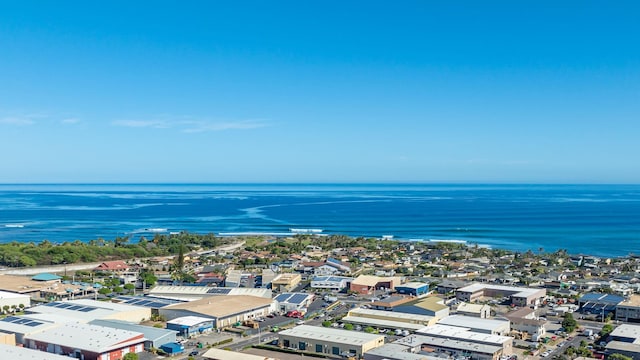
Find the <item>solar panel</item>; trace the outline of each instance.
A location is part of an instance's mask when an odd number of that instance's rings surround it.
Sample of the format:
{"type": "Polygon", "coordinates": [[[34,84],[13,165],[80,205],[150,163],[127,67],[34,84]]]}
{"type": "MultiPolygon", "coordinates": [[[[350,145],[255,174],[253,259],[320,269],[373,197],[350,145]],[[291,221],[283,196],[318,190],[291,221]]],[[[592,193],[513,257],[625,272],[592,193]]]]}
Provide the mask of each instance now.
{"type": "Polygon", "coordinates": [[[44,324],[42,322],[32,321],[24,324],[24,325],[28,326],[33,327],[44,324]]]}
{"type": "Polygon", "coordinates": [[[210,289],[206,292],[209,294],[228,294],[231,290],[232,289],[224,288],[215,288],[215,287],[210,289]]]}
{"type": "Polygon", "coordinates": [[[294,294],[289,301],[290,303],[299,304],[303,302],[307,297],[307,295],[305,294],[294,294]]]}
{"type": "Polygon", "coordinates": [[[58,304],[57,307],[60,308],[65,309],[70,307],[74,305],[68,304],[60,303],[62,304],[58,304]]]}
{"type": "Polygon", "coordinates": [[[70,307],[69,306],[68,310],[72,310],[76,311],[82,308],[82,306],[75,305],[70,307]]]}
{"type": "Polygon", "coordinates": [[[286,302],[289,298],[292,295],[288,293],[283,293],[285,294],[281,294],[277,296],[276,296],[275,300],[279,302],[286,302]]]}
{"type": "Polygon", "coordinates": [[[43,304],[44,306],[55,307],[56,305],[56,303],[50,302],[51,303],[47,303],[43,304]]]}
{"type": "Polygon", "coordinates": [[[10,316],[8,317],[7,317],[1,320],[0,321],[12,323],[17,320],[19,320],[19,318],[11,316],[10,316]]]}
{"type": "Polygon", "coordinates": [[[80,309],[78,309],[78,311],[83,312],[89,312],[97,309],[98,308],[90,307],[84,307],[80,309]]]}

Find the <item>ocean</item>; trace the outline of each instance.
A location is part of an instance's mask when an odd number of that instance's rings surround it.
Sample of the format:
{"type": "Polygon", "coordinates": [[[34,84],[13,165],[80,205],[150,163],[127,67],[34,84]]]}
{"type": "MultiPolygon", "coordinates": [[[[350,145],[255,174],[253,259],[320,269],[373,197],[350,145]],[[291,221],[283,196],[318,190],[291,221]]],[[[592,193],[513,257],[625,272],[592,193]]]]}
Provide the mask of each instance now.
{"type": "Polygon", "coordinates": [[[552,251],[564,249],[573,254],[581,253],[602,256],[621,256],[640,253],[640,185],[489,185],[404,184],[60,184],[36,185],[0,185],[0,242],[85,241],[100,238],[110,240],[118,236],[131,236],[131,241],[137,241],[141,236],[152,237],[156,232],[165,233],[184,231],[199,233],[254,233],[287,234],[292,230],[371,237],[391,236],[399,240],[430,240],[463,241],[469,244],[520,251],[552,251]]]}

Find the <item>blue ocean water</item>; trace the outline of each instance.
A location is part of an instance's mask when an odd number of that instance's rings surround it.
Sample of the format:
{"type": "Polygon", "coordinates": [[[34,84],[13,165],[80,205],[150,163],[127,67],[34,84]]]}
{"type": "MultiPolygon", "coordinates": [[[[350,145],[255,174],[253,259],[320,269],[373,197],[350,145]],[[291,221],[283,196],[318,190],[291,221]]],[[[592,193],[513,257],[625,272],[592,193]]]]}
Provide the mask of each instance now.
{"type": "Polygon", "coordinates": [[[640,253],[640,185],[461,185],[283,184],[206,184],[67,185],[0,185],[0,242],[39,242],[45,239],[54,242],[95,239],[131,235],[134,242],[141,236],[153,236],[154,232],[186,231],[200,233],[253,232],[266,233],[287,233],[291,228],[322,229],[323,233],[373,237],[392,235],[397,239],[448,240],[463,240],[469,243],[521,251],[566,249],[571,253],[581,253],[605,256],[621,256],[640,253]]]}

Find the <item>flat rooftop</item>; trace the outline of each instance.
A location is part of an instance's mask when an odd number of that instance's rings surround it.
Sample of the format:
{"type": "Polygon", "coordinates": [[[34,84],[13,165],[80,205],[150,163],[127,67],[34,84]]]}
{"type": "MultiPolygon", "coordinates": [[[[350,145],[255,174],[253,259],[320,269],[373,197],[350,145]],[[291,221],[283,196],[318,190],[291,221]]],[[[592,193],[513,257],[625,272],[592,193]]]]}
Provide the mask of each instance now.
{"type": "Polygon", "coordinates": [[[627,324],[622,324],[614,329],[610,334],[610,336],[617,337],[630,338],[634,339],[634,343],[640,342],[640,326],[627,324]]]}
{"type": "Polygon", "coordinates": [[[208,350],[202,355],[205,359],[224,360],[276,360],[272,358],[266,358],[263,356],[248,354],[237,352],[220,349],[213,348],[208,350]]]}
{"type": "Polygon", "coordinates": [[[430,336],[443,337],[453,339],[458,339],[470,341],[477,343],[493,344],[502,346],[506,342],[512,341],[513,338],[506,336],[495,335],[482,333],[473,332],[468,329],[458,327],[443,325],[435,325],[433,326],[425,327],[417,332],[420,334],[430,336]]]}
{"type": "Polygon", "coordinates": [[[229,295],[225,296],[217,296],[209,297],[199,300],[189,302],[169,305],[162,309],[174,310],[178,309],[185,310],[216,318],[222,318],[271,306],[273,300],[270,298],[266,298],[247,295],[229,295]]]}
{"type": "MultiPolygon", "coordinates": [[[[0,291],[0,299],[28,299],[30,298],[29,295],[25,295],[12,292],[2,291],[0,291]]],[[[0,281],[2,281],[2,278],[0,278],[0,281]]]]}
{"type": "Polygon", "coordinates": [[[366,354],[374,355],[381,358],[397,360],[442,360],[444,359],[434,356],[426,355],[422,354],[409,352],[410,348],[404,345],[395,343],[390,343],[367,351],[366,354]]]}
{"type": "Polygon", "coordinates": [[[459,349],[473,353],[494,354],[502,350],[502,346],[487,345],[461,339],[453,339],[421,335],[410,335],[393,343],[413,347],[423,345],[454,349],[459,349]]]}
{"type": "Polygon", "coordinates": [[[377,316],[397,319],[402,322],[418,323],[422,323],[427,324],[434,319],[434,317],[425,315],[420,315],[398,312],[370,309],[359,308],[355,308],[349,311],[349,315],[355,316],[370,317],[377,317],[377,316]]]}
{"type": "Polygon", "coordinates": [[[343,322],[362,325],[366,325],[380,328],[389,329],[393,329],[408,330],[414,332],[423,328],[425,326],[422,324],[411,323],[398,321],[388,320],[367,317],[355,316],[345,316],[341,321],[343,322]]]}
{"type": "Polygon", "coordinates": [[[23,360],[69,360],[69,357],[27,348],[23,347],[8,345],[4,344],[0,344],[0,359],[23,360]]]}
{"type": "Polygon", "coordinates": [[[407,283],[399,285],[396,285],[396,288],[403,288],[418,289],[427,286],[428,288],[429,284],[420,282],[407,282],[407,283]]]}
{"type": "Polygon", "coordinates": [[[45,343],[56,344],[67,347],[80,349],[91,352],[100,353],[127,346],[140,343],[144,341],[142,333],[110,328],[101,326],[76,323],[66,323],[57,327],[26,336],[26,339],[38,341],[45,343]]]}
{"type": "Polygon", "coordinates": [[[477,317],[457,315],[452,315],[439,320],[438,324],[451,326],[455,326],[464,328],[481,329],[489,331],[493,331],[500,328],[509,327],[509,321],[502,320],[488,319],[481,318],[477,317]]]}
{"type": "Polygon", "coordinates": [[[496,290],[501,291],[507,293],[511,293],[511,296],[522,297],[527,297],[536,294],[541,291],[547,291],[544,289],[540,289],[519,287],[511,286],[497,285],[482,283],[475,283],[470,285],[460,288],[456,291],[474,293],[488,289],[496,290]]]}
{"type": "Polygon", "coordinates": [[[198,325],[204,323],[212,322],[214,319],[204,317],[192,316],[183,316],[185,317],[181,317],[171,320],[167,321],[168,324],[173,324],[185,326],[189,327],[198,325]]]}
{"type": "Polygon", "coordinates": [[[617,305],[620,306],[635,306],[640,307],[640,295],[639,295],[633,294],[635,295],[632,295],[627,299],[619,304],[617,305]]]}
{"type": "Polygon", "coordinates": [[[279,332],[279,336],[289,336],[301,338],[305,338],[329,342],[338,344],[353,345],[361,346],[372,341],[376,341],[380,339],[384,339],[384,336],[362,332],[351,331],[338,329],[321,327],[306,325],[302,325],[279,332]]]}

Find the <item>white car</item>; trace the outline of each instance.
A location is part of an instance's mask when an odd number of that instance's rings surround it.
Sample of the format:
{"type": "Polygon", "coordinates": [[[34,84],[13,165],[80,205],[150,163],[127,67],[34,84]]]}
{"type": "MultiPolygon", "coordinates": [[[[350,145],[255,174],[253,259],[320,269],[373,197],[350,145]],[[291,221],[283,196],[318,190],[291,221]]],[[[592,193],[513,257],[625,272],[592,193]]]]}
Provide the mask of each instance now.
{"type": "Polygon", "coordinates": [[[543,357],[547,357],[551,354],[550,353],[549,351],[546,351],[544,352],[539,356],[543,357]]]}

